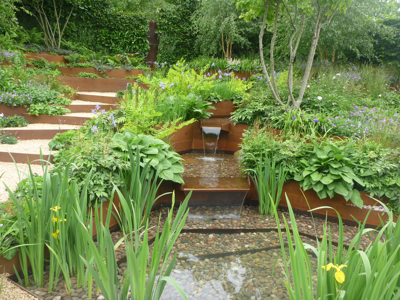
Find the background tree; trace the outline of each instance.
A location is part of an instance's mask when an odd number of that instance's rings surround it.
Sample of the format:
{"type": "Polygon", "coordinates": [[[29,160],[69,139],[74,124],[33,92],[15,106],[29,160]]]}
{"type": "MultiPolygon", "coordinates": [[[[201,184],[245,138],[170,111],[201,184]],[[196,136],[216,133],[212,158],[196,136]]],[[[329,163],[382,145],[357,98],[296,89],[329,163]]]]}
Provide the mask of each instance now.
{"type": "Polygon", "coordinates": [[[19,26],[18,21],[15,14],[17,9],[15,4],[19,2],[19,0],[4,0],[0,1],[0,34],[4,35],[6,33],[10,35],[15,34],[19,26]]]}
{"type": "Polygon", "coordinates": [[[198,34],[196,44],[201,53],[208,55],[218,55],[222,52],[227,60],[232,59],[233,45],[247,46],[250,44],[246,36],[246,25],[251,27],[251,24],[245,24],[244,20],[239,18],[240,14],[237,10],[235,4],[230,0],[203,0],[198,10],[193,14],[192,19],[194,25],[195,33],[198,34]]]}
{"type": "Polygon", "coordinates": [[[290,105],[294,108],[299,108],[302,102],[304,94],[310,74],[321,30],[321,28],[329,24],[338,11],[344,11],[349,4],[349,0],[318,0],[296,1],[277,0],[273,1],[267,0],[237,0],[237,6],[246,12],[242,15],[248,20],[263,14],[263,18],[259,38],[259,43],[260,57],[264,75],[267,79],[269,87],[275,100],[282,105],[290,105]],[[289,50],[289,62],[288,79],[287,79],[289,95],[287,102],[281,99],[276,87],[276,82],[274,66],[274,52],[275,44],[278,28],[278,23],[282,18],[286,18],[291,27],[291,33],[288,46],[289,50]],[[302,38],[306,20],[312,18],[312,37],[309,48],[308,56],[303,77],[298,95],[296,100],[293,93],[293,66],[299,45],[302,38]],[[270,76],[265,64],[263,50],[263,37],[267,21],[273,26],[273,35],[271,40],[270,53],[270,76]]]}
{"type": "Polygon", "coordinates": [[[89,0],[22,0],[23,7],[28,11],[28,10],[32,12],[44,34],[44,41],[47,47],[50,47],[60,49],[63,34],[74,10],[79,5],[86,4],[91,1],[89,0]],[[47,10],[48,6],[52,8],[52,11],[47,10]]]}

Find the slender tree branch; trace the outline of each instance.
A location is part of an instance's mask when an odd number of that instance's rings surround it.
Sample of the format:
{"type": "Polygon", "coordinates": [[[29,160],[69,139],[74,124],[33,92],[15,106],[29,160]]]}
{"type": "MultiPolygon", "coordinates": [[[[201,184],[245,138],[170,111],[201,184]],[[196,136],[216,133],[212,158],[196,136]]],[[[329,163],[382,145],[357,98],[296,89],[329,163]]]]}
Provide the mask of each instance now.
{"type": "Polygon", "coordinates": [[[277,24],[279,13],[280,2],[278,2],[276,9],[275,15],[274,26],[274,30],[273,35],[271,41],[270,51],[270,55],[271,73],[272,85],[277,96],[279,99],[279,95],[276,86],[276,82],[274,66],[274,47],[276,39],[277,33],[277,24]]]}
{"type": "Polygon", "coordinates": [[[265,63],[263,51],[263,38],[266,22],[267,14],[268,16],[269,1],[267,0],[265,3],[265,10],[262,24],[259,36],[259,44],[260,58],[263,71],[265,77],[266,77],[268,85],[275,100],[282,105],[284,105],[284,103],[280,100],[279,95],[276,94],[271,83],[271,82],[265,63]]]}
{"type": "Polygon", "coordinates": [[[76,5],[73,5],[69,14],[68,18],[67,18],[62,30],[60,35],[59,36],[59,43],[58,48],[60,48],[61,44],[62,37],[65,29],[69,21],[75,6],[76,5]]]}

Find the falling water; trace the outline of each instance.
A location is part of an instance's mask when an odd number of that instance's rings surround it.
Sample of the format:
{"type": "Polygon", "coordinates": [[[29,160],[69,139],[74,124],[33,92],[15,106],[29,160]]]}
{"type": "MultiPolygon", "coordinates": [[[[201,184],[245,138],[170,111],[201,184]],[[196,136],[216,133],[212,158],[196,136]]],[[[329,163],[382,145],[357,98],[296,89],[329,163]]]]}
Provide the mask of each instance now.
{"type": "Polygon", "coordinates": [[[215,155],[218,147],[218,143],[220,135],[221,129],[220,127],[202,127],[203,148],[204,155],[203,159],[212,161],[216,160],[215,155]],[[211,150],[212,154],[213,152],[213,157],[206,157],[206,150],[211,150]]]}

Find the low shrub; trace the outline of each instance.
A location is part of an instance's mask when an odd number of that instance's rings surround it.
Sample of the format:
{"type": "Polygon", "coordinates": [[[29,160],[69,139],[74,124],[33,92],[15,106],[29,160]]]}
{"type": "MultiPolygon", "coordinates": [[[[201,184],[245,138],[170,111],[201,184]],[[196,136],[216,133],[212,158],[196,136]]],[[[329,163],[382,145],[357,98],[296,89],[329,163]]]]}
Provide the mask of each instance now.
{"type": "Polygon", "coordinates": [[[5,117],[0,114],[0,128],[11,127],[25,127],[29,124],[23,116],[19,116],[17,115],[5,117]]]}

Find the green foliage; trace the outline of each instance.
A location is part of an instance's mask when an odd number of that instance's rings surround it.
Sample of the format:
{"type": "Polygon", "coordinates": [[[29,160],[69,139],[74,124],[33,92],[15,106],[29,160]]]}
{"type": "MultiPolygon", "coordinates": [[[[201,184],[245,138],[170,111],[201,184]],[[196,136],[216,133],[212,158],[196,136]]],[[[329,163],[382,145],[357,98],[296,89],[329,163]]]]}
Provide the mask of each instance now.
{"type": "Polygon", "coordinates": [[[29,108],[26,108],[30,115],[33,115],[37,116],[42,115],[51,115],[49,116],[56,115],[65,115],[66,113],[70,113],[72,112],[68,109],[60,105],[49,105],[45,103],[41,103],[37,104],[31,104],[29,108]]]}
{"type": "Polygon", "coordinates": [[[278,109],[271,104],[271,100],[266,97],[263,97],[263,95],[254,95],[254,94],[250,96],[252,97],[248,97],[243,100],[238,98],[234,103],[237,107],[232,116],[231,117],[231,121],[235,124],[241,124],[252,125],[256,120],[264,122],[264,118],[270,114],[274,110],[278,109]]]}
{"type": "Polygon", "coordinates": [[[137,148],[139,150],[141,159],[141,166],[144,167],[148,163],[155,173],[159,174],[159,178],[166,180],[170,180],[179,183],[184,183],[181,174],[184,170],[183,166],[181,162],[183,159],[175,152],[171,150],[171,146],[161,140],[148,135],[136,135],[127,129],[124,133],[117,133],[113,138],[113,148],[115,152],[127,158],[129,149],[135,152],[137,148]]]}
{"type": "Polygon", "coordinates": [[[78,183],[78,188],[82,190],[85,180],[89,174],[93,174],[89,182],[88,195],[88,201],[90,206],[94,206],[96,202],[103,202],[110,199],[112,190],[114,185],[119,186],[122,182],[118,175],[121,170],[128,170],[129,163],[119,154],[112,150],[110,144],[111,138],[109,135],[97,134],[90,136],[86,136],[83,132],[79,132],[80,134],[71,141],[71,146],[62,150],[54,155],[55,168],[62,170],[68,165],[73,162],[69,170],[69,176],[78,183]]]}
{"type": "Polygon", "coordinates": [[[14,136],[9,133],[1,133],[0,131],[0,144],[17,144],[18,142],[18,138],[14,136]]]}
{"type": "Polygon", "coordinates": [[[228,101],[234,101],[240,99],[240,100],[244,98],[248,95],[247,92],[252,86],[252,83],[248,83],[239,79],[235,78],[234,73],[226,73],[223,75],[219,75],[213,88],[209,91],[202,93],[203,98],[209,100],[213,102],[228,101]]]}
{"type": "Polygon", "coordinates": [[[68,40],[73,41],[94,51],[110,54],[133,53],[139,53],[139,57],[146,57],[149,48],[147,39],[148,23],[145,17],[141,14],[134,11],[125,11],[123,12],[114,10],[109,1],[99,0],[93,0],[88,4],[81,7],[85,11],[74,15],[71,19],[70,26],[66,29],[65,38],[68,40]]]}
{"type": "Polygon", "coordinates": [[[1,1],[0,6],[0,35],[6,35],[15,36],[16,32],[19,30],[19,26],[18,21],[15,14],[17,10],[17,8],[16,4],[20,2],[20,0],[3,0],[5,1],[1,1]]]}
{"type": "Polygon", "coordinates": [[[392,35],[387,36],[383,32],[378,35],[374,36],[376,42],[375,47],[376,54],[380,60],[384,63],[392,65],[398,68],[400,66],[400,62],[399,58],[400,52],[399,46],[400,40],[400,35],[399,31],[400,27],[400,19],[397,13],[396,17],[389,18],[383,21],[383,24],[387,26],[387,29],[392,31],[392,35]]]}
{"type": "MultiPolygon", "coordinates": [[[[176,260],[176,253],[171,260],[169,257],[173,246],[183,227],[188,214],[187,207],[191,193],[187,196],[179,208],[173,221],[173,212],[172,208],[166,217],[162,232],[160,232],[160,223],[158,225],[151,256],[150,255],[149,226],[147,221],[143,227],[137,227],[137,221],[136,216],[140,215],[140,209],[132,199],[127,199],[118,191],[127,222],[124,222],[122,228],[124,237],[114,246],[108,227],[102,226],[98,234],[98,245],[95,244],[92,238],[84,227],[80,228],[85,242],[88,246],[90,255],[94,259],[90,261],[87,257],[81,257],[87,267],[89,275],[91,274],[106,300],[112,300],[117,299],[126,300],[131,298],[136,299],[152,299],[159,300],[162,295],[166,282],[171,283],[185,300],[189,299],[182,289],[170,275],[176,260]],[[124,276],[122,285],[119,279],[117,268],[115,250],[124,241],[127,250],[127,271],[124,276]]],[[[173,194],[172,201],[174,207],[175,199],[173,194]]],[[[139,185],[134,189],[141,189],[139,185]]]]}
{"type": "Polygon", "coordinates": [[[16,190],[14,192],[15,197],[20,200],[21,200],[21,202],[27,198],[28,197],[30,197],[29,193],[31,192],[32,184],[32,180],[33,180],[38,192],[38,194],[37,194],[40,198],[42,197],[43,185],[43,176],[40,176],[36,174],[33,174],[33,175],[20,181],[17,186],[16,190]]]}
{"type": "Polygon", "coordinates": [[[252,169],[256,169],[262,159],[266,154],[274,160],[277,168],[284,166],[287,173],[286,180],[293,178],[294,175],[301,173],[303,169],[300,162],[303,158],[307,158],[313,147],[313,145],[306,140],[308,139],[295,135],[283,136],[279,136],[274,133],[274,131],[267,128],[261,128],[255,126],[245,132],[244,131],[242,143],[240,145],[242,149],[240,154],[241,160],[240,164],[244,170],[252,169]]]}
{"type": "Polygon", "coordinates": [[[167,74],[157,73],[150,77],[146,77],[141,74],[139,76],[140,81],[146,84],[151,88],[160,88],[168,95],[178,94],[184,96],[191,94],[189,93],[199,94],[206,93],[212,89],[215,85],[213,80],[217,75],[205,76],[205,70],[199,70],[197,72],[186,65],[184,60],[180,60],[168,70],[167,74]]]}
{"type": "Polygon", "coordinates": [[[42,180],[41,195],[36,185],[36,177],[29,166],[27,191],[24,195],[24,201],[18,201],[16,197],[7,186],[12,202],[15,204],[17,218],[14,223],[18,230],[18,246],[24,282],[27,287],[30,283],[28,277],[28,259],[30,263],[33,276],[33,283],[43,287],[44,281],[45,246],[50,250],[48,288],[51,293],[62,271],[66,284],[67,292],[71,292],[71,276],[77,276],[77,286],[85,286],[89,283],[79,257],[87,255],[87,248],[82,247],[81,237],[77,231],[78,226],[91,224],[90,234],[93,232],[92,223],[87,217],[92,214],[87,210],[87,195],[86,190],[90,176],[85,179],[86,183],[81,196],[78,192],[76,182],[70,181],[68,167],[62,171],[55,171],[50,174],[47,168],[43,166],[44,175],[42,180]]]}
{"type": "Polygon", "coordinates": [[[194,45],[195,45],[196,35],[193,30],[193,23],[191,16],[198,6],[198,1],[194,0],[185,0],[181,1],[173,0],[174,6],[161,9],[159,13],[159,19],[157,22],[159,43],[157,61],[160,62],[168,62],[169,64],[173,64],[183,58],[189,61],[197,55],[194,45]]]}
{"type": "Polygon", "coordinates": [[[57,150],[55,151],[61,150],[65,148],[67,148],[72,145],[73,139],[74,138],[78,135],[79,135],[78,131],[74,130],[68,130],[68,131],[61,133],[57,133],[49,143],[49,148],[52,150],[57,150]]]}
{"type": "Polygon", "coordinates": [[[91,78],[102,78],[96,74],[93,73],[81,72],[78,74],[74,76],[76,77],[91,78]]]}
{"type": "Polygon", "coordinates": [[[351,148],[355,143],[349,143],[340,147],[331,143],[323,147],[314,143],[313,155],[308,159],[302,159],[301,163],[303,167],[303,172],[295,175],[294,178],[296,181],[300,181],[300,185],[305,190],[314,189],[322,200],[328,196],[331,198],[336,194],[343,195],[346,201],[351,200],[357,206],[362,208],[363,204],[359,191],[353,188],[355,182],[364,187],[364,181],[354,173],[355,161],[348,157],[355,151],[351,148]]]}
{"type": "Polygon", "coordinates": [[[261,156],[261,159],[258,161],[256,169],[246,170],[251,172],[251,176],[254,183],[256,187],[258,193],[259,203],[259,210],[260,214],[265,215],[273,215],[275,214],[274,210],[278,207],[280,201],[283,185],[286,177],[286,173],[284,170],[285,167],[281,164],[279,168],[276,168],[275,161],[268,158],[267,153],[265,156],[261,156]]]}
{"type": "Polygon", "coordinates": [[[7,116],[9,117],[0,116],[0,128],[11,127],[25,127],[29,124],[23,116],[13,115],[15,116],[7,116]]]}
{"type": "Polygon", "coordinates": [[[202,54],[209,55],[223,56],[228,60],[232,59],[232,55],[233,51],[236,47],[247,48],[251,45],[248,39],[249,37],[249,27],[251,27],[251,23],[247,23],[243,18],[239,18],[240,13],[236,8],[234,2],[229,0],[206,0],[201,2],[197,11],[192,16],[192,20],[194,27],[198,34],[197,36],[196,45],[202,54]]]}
{"type": "MultiPolygon", "coordinates": [[[[331,233],[326,220],[323,228],[322,241],[318,241],[317,248],[302,242],[291,205],[289,199],[287,199],[291,225],[283,216],[287,236],[288,248],[284,244],[281,231],[281,224],[277,213],[275,214],[277,222],[283,258],[285,272],[288,279],[293,278],[290,282],[286,279],[285,284],[291,300],[336,299],[352,300],[371,299],[395,299],[398,295],[398,284],[400,277],[400,262],[399,255],[400,247],[399,238],[400,234],[399,227],[394,220],[393,213],[385,209],[389,216],[387,221],[380,230],[365,229],[366,220],[359,226],[357,234],[350,243],[350,247],[346,248],[343,243],[344,231],[341,217],[336,210],[339,219],[338,246],[334,248],[331,233]],[[361,239],[364,234],[373,234],[377,236],[364,250],[360,246],[361,239]],[[310,255],[315,255],[318,260],[317,270],[310,264],[310,255]],[[287,248],[289,252],[289,258],[286,254],[287,248]]],[[[333,209],[330,207],[321,207],[325,209],[333,209]]]]}
{"type": "Polygon", "coordinates": [[[399,211],[400,207],[400,153],[399,149],[384,148],[378,143],[370,141],[366,141],[359,145],[361,146],[355,148],[355,151],[352,155],[352,159],[356,160],[354,171],[357,175],[362,177],[365,184],[365,191],[370,193],[371,196],[377,196],[381,198],[386,198],[390,200],[390,206],[398,211],[399,211]]]}

